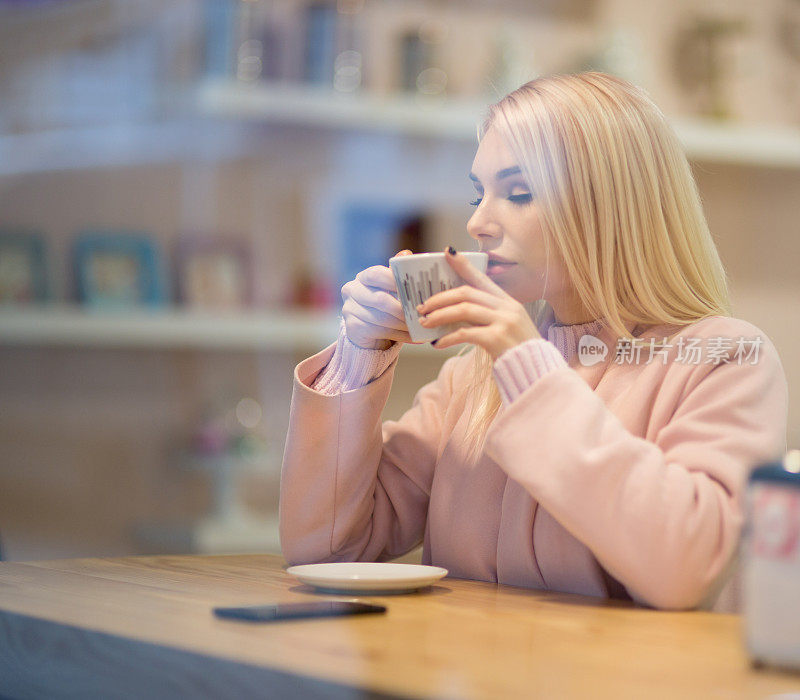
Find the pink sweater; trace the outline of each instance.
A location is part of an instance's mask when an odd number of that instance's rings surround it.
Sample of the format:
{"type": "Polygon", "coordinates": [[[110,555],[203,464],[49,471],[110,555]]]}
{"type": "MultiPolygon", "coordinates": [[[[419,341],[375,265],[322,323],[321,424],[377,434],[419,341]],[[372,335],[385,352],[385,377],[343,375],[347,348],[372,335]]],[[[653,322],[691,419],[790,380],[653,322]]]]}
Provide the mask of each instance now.
{"type": "Polygon", "coordinates": [[[493,370],[504,403],[489,429],[483,453],[476,463],[467,459],[465,448],[465,396],[459,389],[470,378],[471,354],[446,360],[436,380],[420,389],[411,408],[398,421],[381,422],[381,414],[390,390],[400,347],[382,351],[360,350],[341,333],[338,342],[297,365],[280,488],[280,536],[284,556],[290,564],[339,561],[387,561],[423,544],[423,563],[444,566],[454,577],[606,597],[630,597],[639,603],[666,608],[710,607],[733,567],[742,523],[742,496],[748,469],[784,453],[789,392],[776,348],[758,328],[738,319],[716,316],[682,328],[656,326],[638,336],[653,344],[674,332],[670,347],[648,346],[640,350],[622,349],[601,322],[544,328],[547,339],[530,340],[498,357],[493,370]],[[596,336],[609,350],[605,358],[591,365],[577,349],[584,334],[596,336]]]}

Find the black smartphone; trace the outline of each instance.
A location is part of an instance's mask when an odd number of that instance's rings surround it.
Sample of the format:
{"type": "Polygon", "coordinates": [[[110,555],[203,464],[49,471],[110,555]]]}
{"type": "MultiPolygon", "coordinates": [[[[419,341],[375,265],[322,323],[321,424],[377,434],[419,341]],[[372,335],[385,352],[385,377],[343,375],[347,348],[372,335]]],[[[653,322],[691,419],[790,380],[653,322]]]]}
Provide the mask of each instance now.
{"type": "Polygon", "coordinates": [[[337,616],[371,613],[382,613],[386,611],[385,606],[362,603],[342,601],[315,601],[299,603],[283,603],[246,607],[217,607],[212,610],[217,617],[255,622],[264,622],[291,619],[337,616]]]}

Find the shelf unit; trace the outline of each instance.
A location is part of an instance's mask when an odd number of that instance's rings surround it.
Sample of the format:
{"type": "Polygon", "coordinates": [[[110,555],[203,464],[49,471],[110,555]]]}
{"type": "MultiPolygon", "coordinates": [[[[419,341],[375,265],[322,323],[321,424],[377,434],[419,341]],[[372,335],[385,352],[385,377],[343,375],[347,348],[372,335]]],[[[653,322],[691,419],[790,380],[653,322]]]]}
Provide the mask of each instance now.
{"type": "MultiPolygon", "coordinates": [[[[297,310],[214,313],[175,310],[125,311],[88,310],[77,307],[20,307],[0,309],[0,346],[32,346],[111,348],[270,351],[306,351],[323,349],[337,338],[339,321],[336,312],[297,310]]],[[[412,354],[442,358],[449,350],[438,351],[427,344],[417,345],[408,344],[403,350],[412,354]]]]}
{"type": "MultiPolygon", "coordinates": [[[[358,130],[477,143],[477,127],[491,99],[437,101],[408,95],[340,94],[331,89],[289,84],[246,84],[228,80],[205,82],[198,87],[193,99],[195,116],[149,122],[76,127],[37,133],[0,136],[0,177],[73,169],[232,158],[251,152],[256,134],[248,127],[266,124],[320,128],[327,130],[358,130]]],[[[675,119],[671,121],[691,160],[765,167],[800,169],[800,128],[717,123],[703,120],[675,119]]]]}
{"type": "MultiPolygon", "coordinates": [[[[198,103],[200,111],[211,115],[273,123],[290,123],[321,127],[396,132],[409,135],[436,137],[476,142],[476,127],[491,100],[430,102],[406,95],[381,96],[366,94],[344,95],[331,90],[284,84],[268,85],[239,84],[230,80],[205,83],[198,91],[198,103]]],[[[690,159],[767,167],[800,168],[800,129],[783,126],[754,126],[675,118],[672,123],[690,159]]]]}
{"type": "Polygon", "coordinates": [[[280,124],[296,124],[332,129],[345,129],[393,132],[405,135],[477,141],[477,127],[491,100],[445,100],[403,93],[382,95],[365,92],[355,93],[341,93],[329,88],[286,83],[262,84],[248,84],[227,80],[205,82],[199,87],[197,93],[198,112],[215,116],[280,124]]]}

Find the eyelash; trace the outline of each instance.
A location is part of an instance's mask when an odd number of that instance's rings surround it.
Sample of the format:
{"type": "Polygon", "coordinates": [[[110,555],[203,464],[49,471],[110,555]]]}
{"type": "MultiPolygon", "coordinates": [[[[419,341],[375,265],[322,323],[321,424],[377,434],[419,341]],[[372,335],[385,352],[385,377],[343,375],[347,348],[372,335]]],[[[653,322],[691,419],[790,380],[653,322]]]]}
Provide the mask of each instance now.
{"type": "Polygon", "coordinates": [[[515,204],[524,204],[529,203],[532,199],[532,194],[527,194],[511,195],[507,198],[515,204]]]}
{"type": "MultiPolygon", "coordinates": [[[[532,195],[528,194],[520,194],[518,195],[510,195],[506,198],[513,203],[520,205],[529,203],[532,199],[532,195]]],[[[478,198],[475,200],[468,203],[472,206],[478,206],[482,202],[482,198],[478,198]]]]}

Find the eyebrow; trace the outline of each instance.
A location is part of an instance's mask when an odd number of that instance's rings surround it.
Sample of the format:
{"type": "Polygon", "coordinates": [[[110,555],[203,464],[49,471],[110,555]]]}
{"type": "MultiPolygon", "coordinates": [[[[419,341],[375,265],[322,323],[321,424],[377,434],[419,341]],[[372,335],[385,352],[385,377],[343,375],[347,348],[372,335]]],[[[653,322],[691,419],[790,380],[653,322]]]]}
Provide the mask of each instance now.
{"type": "MultiPolygon", "coordinates": [[[[513,175],[519,174],[522,172],[518,166],[508,167],[497,172],[494,179],[500,180],[513,175]]],[[[480,182],[479,178],[475,174],[470,172],[468,177],[472,180],[476,182],[480,182]]]]}

